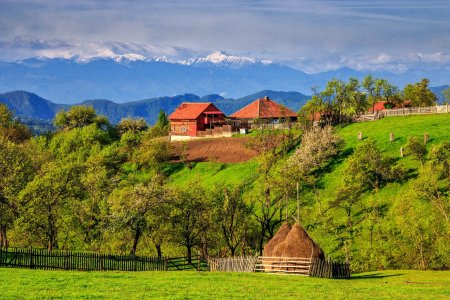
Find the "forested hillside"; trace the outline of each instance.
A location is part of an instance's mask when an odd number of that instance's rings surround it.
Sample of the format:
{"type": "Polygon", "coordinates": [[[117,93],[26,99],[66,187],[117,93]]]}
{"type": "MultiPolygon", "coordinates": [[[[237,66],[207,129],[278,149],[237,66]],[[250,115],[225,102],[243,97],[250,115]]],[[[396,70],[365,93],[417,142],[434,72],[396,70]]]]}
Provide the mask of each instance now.
{"type": "Polygon", "coordinates": [[[249,161],[232,164],[213,162],[193,162],[188,160],[189,144],[185,143],[175,151],[166,137],[168,130],[167,116],[161,113],[156,124],[150,128],[143,119],[124,119],[115,126],[90,107],[75,106],[66,112],[58,113],[54,121],[57,131],[33,138],[26,127],[16,120],[4,105],[0,105],[0,242],[2,246],[39,247],[103,252],[178,256],[196,254],[221,256],[259,253],[283,222],[298,220],[331,258],[349,260],[354,270],[394,268],[446,269],[450,268],[448,239],[449,233],[450,118],[448,114],[410,117],[390,117],[375,122],[344,125],[337,127],[293,128],[289,130],[256,130],[247,137],[247,146],[260,154],[249,161]],[[404,147],[404,156],[400,158],[400,147],[404,147]]]}
{"type": "MultiPolygon", "coordinates": [[[[77,105],[93,106],[97,113],[107,117],[111,123],[117,124],[121,119],[129,117],[138,118],[144,118],[148,123],[153,124],[156,122],[159,111],[162,110],[168,114],[172,113],[182,102],[212,102],[227,115],[229,115],[255,100],[267,96],[276,101],[288,107],[297,111],[310,97],[297,92],[280,92],[268,90],[264,90],[241,98],[234,99],[230,98],[226,99],[216,94],[208,95],[202,97],[192,94],[187,94],[172,96],[151,98],[123,103],[118,103],[104,99],[96,99],[84,101],[77,105]]],[[[42,98],[36,94],[23,91],[15,91],[2,94],[0,94],[0,102],[6,105],[18,117],[32,124],[44,121],[50,123],[58,111],[67,110],[71,105],[57,104],[42,98]]]]}

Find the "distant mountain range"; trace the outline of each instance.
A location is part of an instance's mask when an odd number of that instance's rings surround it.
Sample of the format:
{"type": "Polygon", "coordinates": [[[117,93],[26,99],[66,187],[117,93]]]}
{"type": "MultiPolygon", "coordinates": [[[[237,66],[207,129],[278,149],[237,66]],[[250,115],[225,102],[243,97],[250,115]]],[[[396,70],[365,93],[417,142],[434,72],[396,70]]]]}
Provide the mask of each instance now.
{"type": "MultiPolygon", "coordinates": [[[[119,122],[122,118],[129,117],[137,118],[141,117],[151,124],[155,123],[160,109],[164,110],[168,114],[172,113],[182,102],[212,102],[227,115],[231,115],[235,111],[257,99],[266,96],[296,111],[311,97],[298,92],[280,92],[268,90],[264,90],[241,98],[235,99],[230,98],[226,99],[221,96],[216,94],[212,94],[202,97],[192,94],[187,94],[170,97],[160,97],[124,103],[116,103],[109,100],[103,99],[87,100],[77,104],[93,106],[98,114],[105,115],[113,123],[119,122]]],[[[44,120],[48,121],[52,120],[57,112],[61,110],[68,109],[71,105],[63,104],[57,104],[43,98],[33,93],[22,91],[7,92],[9,93],[0,94],[0,103],[4,103],[14,112],[17,117],[28,120],[44,120]]]]}
{"type": "MultiPolygon", "coordinates": [[[[175,96],[185,94],[205,95],[217,93],[226,98],[236,98],[261,90],[299,91],[304,94],[310,94],[312,85],[323,88],[330,79],[335,78],[346,80],[350,77],[362,78],[369,72],[361,72],[346,68],[315,74],[308,74],[299,70],[266,60],[260,60],[248,57],[228,55],[221,52],[215,52],[203,57],[183,58],[171,58],[164,56],[156,56],[148,58],[140,54],[132,53],[104,51],[97,57],[86,57],[74,56],[70,58],[53,58],[39,57],[10,62],[0,62],[0,93],[15,90],[27,90],[58,103],[71,104],[80,102],[86,99],[109,99],[118,103],[124,103],[138,99],[153,98],[165,95],[175,96]]],[[[419,81],[423,77],[429,78],[432,85],[449,84],[450,69],[444,68],[428,73],[422,70],[410,71],[400,75],[386,71],[370,72],[374,77],[385,78],[402,88],[405,84],[419,81]]]]}

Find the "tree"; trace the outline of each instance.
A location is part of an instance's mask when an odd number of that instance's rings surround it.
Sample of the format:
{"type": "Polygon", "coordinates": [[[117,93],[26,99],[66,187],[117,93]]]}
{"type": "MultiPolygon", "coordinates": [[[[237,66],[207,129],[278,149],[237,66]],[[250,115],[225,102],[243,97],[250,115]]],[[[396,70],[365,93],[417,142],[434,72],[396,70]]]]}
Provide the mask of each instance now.
{"type": "Polygon", "coordinates": [[[336,199],[330,203],[330,208],[341,209],[344,211],[344,222],[336,224],[335,218],[327,222],[334,227],[334,232],[340,241],[340,245],[343,249],[346,261],[352,261],[352,247],[354,243],[356,232],[355,226],[363,220],[359,216],[362,210],[361,201],[362,190],[350,183],[347,183],[338,188],[336,199]]]}
{"type": "Polygon", "coordinates": [[[376,80],[369,74],[363,79],[362,86],[366,93],[368,102],[372,107],[373,112],[374,110],[375,104],[378,100],[380,98],[379,89],[377,89],[375,84],[376,80]]]}
{"type": "Polygon", "coordinates": [[[313,174],[317,170],[323,166],[331,158],[339,154],[343,146],[343,139],[337,135],[333,133],[333,130],[331,126],[321,128],[317,127],[304,132],[302,136],[302,140],[300,146],[289,159],[289,167],[294,169],[294,173],[298,173],[299,177],[303,177],[309,174],[313,174]]]}
{"type": "Polygon", "coordinates": [[[58,247],[58,238],[61,231],[65,229],[70,223],[73,215],[70,211],[70,201],[78,201],[83,197],[84,191],[80,181],[81,165],[70,161],[59,161],[46,163],[32,181],[27,184],[20,194],[20,201],[21,211],[20,223],[30,234],[41,237],[46,242],[48,251],[58,247]]]}
{"type": "Polygon", "coordinates": [[[357,114],[362,114],[367,110],[368,106],[367,97],[365,93],[361,89],[362,87],[358,79],[354,78],[350,78],[347,84],[346,89],[347,89],[348,105],[345,106],[344,111],[345,114],[351,116],[357,114]]]}
{"type": "Polygon", "coordinates": [[[157,120],[156,124],[148,130],[147,135],[150,137],[161,137],[166,136],[169,134],[170,126],[170,122],[169,122],[167,114],[162,110],[160,110],[157,120]]]}
{"type": "Polygon", "coordinates": [[[127,229],[131,231],[133,243],[131,249],[131,254],[135,256],[138,244],[141,238],[149,229],[149,222],[156,207],[168,201],[167,192],[163,184],[163,178],[160,176],[154,176],[151,180],[144,184],[139,184],[135,186],[129,185],[114,191],[111,195],[109,199],[111,210],[111,218],[117,229],[127,229]]]}
{"type": "Polygon", "coordinates": [[[449,223],[450,201],[450,142],[445,142],[439,145],[433,145],[430,152],[430,159],[421,169],[418,176],[413,185],[416,193],[416,197],[431,203],[444,218],[448,225],[449,223]]]}
{"type": "Polygon", "coordinates": [[[374,141],[368,140],[358,145],[353,154],[349,157],[347,167],[344,172],[344,181],[350,185],[358,188],[361,192],[370,191],[378,191],[382,186],[388,182],[400,180],[404,178],[404,170],[396,165],[396,162],[394,158],[383,156],[381,152],[374,141]]]}
{"type": "Polygon", "coordinates": [[[423,166],[427,152],[426,146],[420,138],[416,137],[409,137],[406,146],[406,150],[420,161],[421,165],[423,166]]]}
{"type": "Polygon", "coordinates": [[[99,128],[104,129],[109,129],[109,122],[106,117],[97,115],[93,107],[89,106],[73,106],[67,111],[61,111],[56,114],[54,121],[55,126],[61,129],[70,129],[77,128],[89,125],[94,124],[99,128]]]}
{"type": "Polygon", "coordinates": [[[193,247],[202,245],[202,237],[210,226],[211,220],[209,214],[211,207],[207,199],[205,190],[198,185],[193,185],[190,190],[176,190],[171,205],[171,210],[170,217],[172,228],[172,236],[174,241],[182,245],[186,248],[186,255],[188,259],[188,263],[191,263],[192,253],[193,247]]]}
{"type": "Polygon", "coordinates": [[[164,165],[170,158],[172,155],[172,146],[169,141],[165,138],[161,137],[155,138],[151,138],[148,136],[144,136],[142,142],[136,150],[134,154],[134,161],[138,163],[141,167],[148,168],[157,172],[161,172],[164,165]]]}
{"type": "Polygon", "coordinates": [[[445,102],[446,104],[450,104],[450,87],[448,87],[448,88],[443,91],[442,92],[443,97],[444,95],[445,102]]]}
{"type": "Polygon", "coordinates": [[[236,252],[239,247],[243,248],[246,231],[251,211],[251,207],[246,204],[243,198],[244,189],[241,187],[232,188],[228,187],[224,187],[223,190],[215,195],[216,205],[215,203],[217,223],[220,224],[222,236],[230,252],[231,256],[235,256],[236,252]]]}
{"type": "Polygon", "coordinates": [[[122,135],[127,132],[130,132],[134,134],[147,130],[148,126],[144,119],[142,118],[137,119],[129,118],[123,118],[116,126],[116,127],[120,135],[122,135]]]}
{"type": "Polygon", "coordinates": [[[94,148],[92,152],[84,164],[84,169],[81,175],[81,183],[85,191],[84,196],[80,201],[73,201],[70,206],[73,213],[75,230],[78,232],[77,237],[80,237],[80,244],[90,250],[100,251],[106,231],[109,225],[109,221],[107,217],[109,213],[108,197],[116,186],[119,179],[122,174],[120,168],[124,161],[123,156],[118,153],[118,148],[114,145],[101,149],[94,148]]]}
{"type": "Polygon", "coordinates": [[[0,137],[0,220],[0,247],[8,247],[7,231],[11,228],[19,213],[18,210],[18,196],[20,192],[24,187],[32,178],[34,172],[33,172],[31,160],[21,148],[12,142],[0,137]]]}
{"type": "Polygon", "coordinates": [[[13,115],[11,111],[4,104],[0,104],[0,137],[11,141],[15,143],[21,143],[27,140],[31,137],[31,133],[28,127],[23,124],[19,121],[13,119],[13,115]]]}
{"type": "Polygon", "coordinates": [[[398,86],[397,87],[393,85],[388,81],[384,79],[377,79],[375,82],[375,92],[380,98],[381,99],[387,102],[387,105],[394,106],[394,103],[400,99],[398,86]]]}
{"type": "Polygon", "coordinates": [[[429,79],[423,78],[420,82],[406,85],[403,92],[405,100],[410,100],[413,107],[419,107],[432,106],[436,104],[437,98],[435,94],[430,90],[429,85],[429,79]]]}
{"type": "Polygon", "coordinates": [[[315,93],[310,100],[308,100],[306,104],[302,106],[299,112],[299,119],[300,119],[303,124],[304,122],[306,129],[310,125],[316,121],[320,121],[321,116],[324,110],[324,105],[323,100],[319,93],[315,93]]]}

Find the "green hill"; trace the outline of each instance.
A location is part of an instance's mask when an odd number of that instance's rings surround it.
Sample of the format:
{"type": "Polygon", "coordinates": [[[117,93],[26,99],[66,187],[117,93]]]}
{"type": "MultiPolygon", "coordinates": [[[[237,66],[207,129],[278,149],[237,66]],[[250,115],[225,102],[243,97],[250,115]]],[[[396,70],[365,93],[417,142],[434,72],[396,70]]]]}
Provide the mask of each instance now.
{"type": "MultiPolygon", "coordinates": [[[[335,160],[320,178],[317,188],[300,194],[300,221],[306,228],[311,236],[323,249],[328,257],[341,260],[345,259],[346,247],[350,249],[352,268],[362,270],[386,268],[418,268],[423,263],[425,268],[442,268],[449,263],[447,258],[438,256],[443,251],[448,251],[448,225],[434,203],[412,197],[413,183],[419,173],[420,162],[409,154],[400,158],[400,147],[405,147],[408,138],[414,136],[423,139],[424,132],[429,135],[429,141],[426,146],[428,150],[433,146],[450,140],[450,114],[383,118],[374,122],[358,123],[336,128],[336,132],[346,141],[342,156],[335,160]],[[370,139],[374,140],[384,155],[396,158],[396,162],[406,170],[407,176],[405,180],[386,184],[377,192],[366,192],[353,204],[336,205],[337,192],[343,183],[344,172],[349,162],[349,158],[358,144],[370,139]],[[362,132],[363,141],[358,141],[358,132],[362,132]],[[419,259],[418,249],[425,249],[419,259]],[[395,137],[394,141],[390,141],[391,131],[395,137]],[[347,209],[352,216],[347,216],[347,209]]],[[[188,187],[195,181],[210,187],[222,182],[230,184],[239,184],[258,170],[258,158],[240,164],[196,163],[192,169],[184,168],[173,173],[171,177],[171,184],[188,187]]],[[[289,205],[292,217],[296,208],[295,189],[290,194],[289,205]]],[[[256,197],[250,190],[244,197],[248,201],[256,197]]]]}
{"type": "MultiPolygon", "coordinates": [[[[428,149],[431,145],[450,140],[450,114],[443,115],[411,116],[385,118],[381,120],[374,122],[355,123],[336,129],[338,134],[344,138],[345,142],[345,147],[344,152],[353,151],[358,142],[357,138],[358,132],[362,132],[363,139],[371,138],[375,140],[382,151],[388,155],[399,157],[400,151],[400,147],[405,146],[408,136],[421,136],[425,133],[429,133],[429,142],[427,145],[428,149]],[[389,137],[391,132],[394,133],[395,140],[390,142],[389,137]]],[[[222,182],[227,182],[231,184],[238,183],[247,176],[257,171],[258,162],[254,159],[250,161],[242,163],[230,164],[210,162],[205,162],[195,163],[193,169],[183,168],[172,174],[171,179],[172,183],[180,186],[187,185],[193,181],[200,181],[206,185],[222,182]]],[[[325,175],[324,181],[325,185],[323,196],[327,198],[334,196],[334,188],[340,181],[344,169],[346,165],[346,160],[337,165],[333,171],[325,175]]],[[[420,163],[407,155],[398,162],[407,167],[417,169],[420,163]]]]}

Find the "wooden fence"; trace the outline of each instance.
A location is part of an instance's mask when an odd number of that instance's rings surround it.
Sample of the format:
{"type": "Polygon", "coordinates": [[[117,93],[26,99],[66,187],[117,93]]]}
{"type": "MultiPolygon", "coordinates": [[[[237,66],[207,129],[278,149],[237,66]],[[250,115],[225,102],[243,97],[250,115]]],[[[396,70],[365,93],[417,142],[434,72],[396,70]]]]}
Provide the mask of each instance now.
{"type": "Polygon", "coordinates": [[[208,258],[208,266],[210,271],[234,272],[254,272],[256,263],[258,259],[258,256],[242,256],[238,257],[216,258],[208,258]]]}
{"type": "Polygon", "coordinates": [[[314,260],[311,265],[309,276],[315,277],[330,278],[350,278],[351,273],[350,272],[350,267],[348,262],[343,263],[339,262],[334,262],[330,260],[314,260]]]}
{"type": "Polygon", "coordinates": [[[450,105],[439,105],[441,106],[418,107],[400,108],[388,109],[384,109],[376,112],[375,114],[371,113],[372,114],[359,115],[354,118],[355,121],[363,122],[366,121],[374,121],[381,118],[385,117],[396,116],[421,115],[438,114],[450,113],[450,105]]]}
{"type": "Polygon", "coordinates": [[[334,262],[330,260],[313,260],[310,258],[275,257],[253,256],[244,256],[240,257],[218,258],[209,258],[208,261],[209,271],[236,272],[259,272],[279,274],[291,274],[316,277],[329,278],[350,278],[350,270],[349,263],[334,262]]]}
{"type": "Polygon", "coordinates": [[[162,258],[145,256],[115,255],[103,254],[88,252],[81,252],[57,250],[50,251],[42,249],[36,249],[30,248],[26,249],[12,248],[0,249],[0,266],[18,268],[45,269],[77,270],[90,271],[116,270],[127,271],[186,270],[207,270],[206,262],[197,257],[193,257],[190,262],[187,257],[169,258],[162,258]]]}
{"type": "Polygon", "coordinates": [[[208,269],[207,261],[200,258],[202,257],[199,256],[194,256],[196,257],[192,257],[190,261],[187,257],[183,257],[167,258],[165,259],[166,263],[166,270],[170,271],[183,270],[188,270],[207,271],[208,269]]]}
{"type": "Polygon", "coordinates": [[[448,105],[441,105],[441,106],[419,107],[402,108],[392,109],[385,109],[378,112],[384,117],[393,116],[416,115],[429,114],[450,113],[450,106],[448,105]]]}
{"type": "Polygon", "coordinates": [[[255,272],[275,273],[290,274],[295,274],[299,275],[308,276],[310,267],[312,262],[311,258],[282,257],[267,257],[259,256],[255,268],[255,272]]]}
{"type": "Polygon", "coordinates": [[[348,263],[341,263],[323,260],[312,260],[308,258],[299,258],[277,257],[249,256],[222,258],[210,258],[206,261],[197,256],[192,257],[190,261],[187,257],[161,258],[145,256],[115,255],[103,254],[88,252],[81,252],[57,250],[50,251],[41,249],[0,248],[0,267],[73,270],[92,271],[121,270],[119,271],[151,271],[162,270],[167,271],[184,270],[238,272],[259,272],[285,274],[292,274],[328,278],[350,278],[350,269],[348,263]]]}

